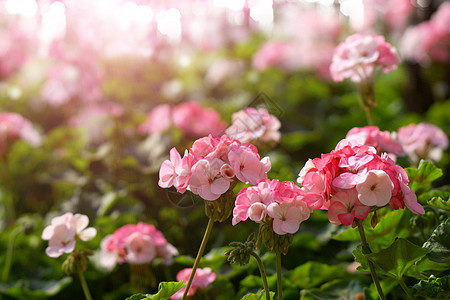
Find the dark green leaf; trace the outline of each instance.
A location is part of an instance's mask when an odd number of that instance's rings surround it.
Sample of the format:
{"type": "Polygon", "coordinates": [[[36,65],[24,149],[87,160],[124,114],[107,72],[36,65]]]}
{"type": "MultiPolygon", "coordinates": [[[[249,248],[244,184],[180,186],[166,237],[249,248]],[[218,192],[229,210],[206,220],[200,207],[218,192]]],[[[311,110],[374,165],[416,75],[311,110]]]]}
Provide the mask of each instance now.
{"type": "Polygon", "coordinates": [[[0,283],[0,293],[20,299],[29,298],[29,299],[46,298],[57,294],[72,282],[72,277],[66,277],[60,280],[47,280],[47,281],[36,279],[29,279],[21,280],[8,284],[4,283],[0,283]]]}
{"type": "Polygon", "coordinates": [[[423,247],[432,250],[427,256],[430,260],[438,262],[443,262],[450,263],[450,224],[448,218],[444,223],[440,224],[433,232],[431,236],[428,241],[424,243],[423,247]]]}
{"type": "Polygon", "coordinates": [[[153,295],[149,294],[136,294],[129,297],[125,300],[166,300],[170,299],[170,297],[178,291],[185,286],[184,281],[179,281],[181,282],[161,282],[158,287],[158,293],[153,295]]]}
{"type": "Polygon", "coordinates": [[[336,265],[334,266],[312,261],[311,261],[299,266],[293,270],[287,273],[285,276],[287,278],[296,285],[302,288],[311,288],[316,286],[323,282],[336,278],[337,274],[341,274],[345,277],[344,267],[340,265],[336,265]]]}
{"type": "Polygon", "coordinates": [[[361,265],[358,268],[359,271],[369,271],[369,268],[367,260],[365,256],[362,251],[362,246],[360,243],[352,252],[356,262],[357,262],[361,265]]]}
{"type": "Polygon", "coordinates": [[[420,296],[433,299],[448,299],[450,295],[450,275],[445,276],[440,278],[437,278],[432,275],[431,277],[425,280],[421,280],[420,282],[416,284],[412,287],[412,291],[416,296],[420,296]]]}
{"type": "MultiPolygon", "coordinates": [[[[256,294],[248,294],[242,297],[241,300],[266,300],[266,294],[264,290],[256,294]]],[[[270,299],[274,299],[273,298],[275,294],[274,292],[269,292],[270,298],[270,299]]]]}
{"type": "Polygon", "coordinates": [[[399,238],[389,247],[376,253],[372,253],[365,256],[369,259],[387,275],[397,279],[400,279],[407,270],[417,261],[426,255],[431,250],[423,248],[412,243],[405,239],[399,238]]]}
{"type": "MultiPolygon", "coordinates": [[[[398,281],[396,279],[390,278],[389,277],[384,280],[381,280],[380,283],[381,288],[385,295],[389,294],[389,293],[394,287],[398,285],[398,281]]],[[[377,290],[375,285],[372,283],[369,288],[365,288],[364,291],[364,299],[367,300],[379,300],[380,298],[377,290]]]]}
{"type": "Polygon", "coordinates": [[[301,291],[301,300],[320,299],[318,300],[335,299],[357,299],[357,296],[361,294],[362,296],[363,289],[361,286],[359,281],[353,280],[350,281],[346,280],[338,280],[322,285],[320,288],[310,289],[309,290],[305,289],[301,291]]]}
{"type": "Polygon", "coordinates": [[[409,180],[410,180],[409,187],[413,190],[418,194],[423,194],[421,193],[428,192],[431,188],[431,183],[435,180],[442,176],[443,174],[442,170],[438,168],[430,162],[422,160],[419,165],[419,169],[411,168],[406,168],[405,170],[407,173],[409,180]]]}

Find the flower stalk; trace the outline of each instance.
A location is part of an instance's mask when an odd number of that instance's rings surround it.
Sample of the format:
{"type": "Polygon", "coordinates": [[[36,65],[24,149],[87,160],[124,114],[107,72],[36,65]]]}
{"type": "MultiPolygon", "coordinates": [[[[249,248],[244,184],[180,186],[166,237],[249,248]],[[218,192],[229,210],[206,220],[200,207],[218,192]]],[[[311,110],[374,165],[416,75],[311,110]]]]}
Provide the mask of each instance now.
{"type": "Polygon", "coordinates": [[[184,293],[181,300],[185,300],[187,296],[189,289],[191,285],[197,269],[199,265],[201,257],[202,257],[208,240],[214,224],[214,221],[211,219],[209,219],[206,230],[205,231],[204,236],[202,241],[196,258],[187,284],[184,293]]]}
{"type": "Polygon", "coordinates": [[[283,299],[282,292],[282,283],[281,264],[281,252],[282,251],[278,250],[276,252],[276,262],[277,280],[277,288],[278,300],[282,300],[283,299]]]}
{"type": "MultiPolygon", "coordinates": [[[[386,300],[386,298],[383,292],[375,270],[374,264],[368,258],[367,260],[372,278],[375,285],[380,298],[380,299],[385,300],[386,300]]],[[[360,236],[362,245],[362,249],[364,254],[368,254],[372,253],[372,252],[366,239],[363,225],[359,221],[358,227],[357,225],[360,236]]]]}
{"type": "Polygon", "coordinates": [[[92,300],[92,297],[89,290],[84,274],[84,271],[82,267],[80,266],[78,266],[77,269],[78,274],[82,288],[86,298],[86,300],[92,300]]]}
{"type": "Polygon", "coordinates": [[[265,294],[266,296],[266,300],[270,300],[270,291],[268,285],[267,278],[264,266],[261,259],[260,258],[253,250],[251,253],[250,251],[250,255],[252,255],[256,260],[257,261],[260,272],[264,287],[265,294]]]}
{"type": "Polygon", "coordinates": [[[2,282],[6,282],[9,275],[10,268],[12,263],[14,247],[14,243],[16,238],[22,231],[22,230],[21,226],[17,226],[11,233],[8,241],[6,257],[5,262],[2,273],[2,282]]]}

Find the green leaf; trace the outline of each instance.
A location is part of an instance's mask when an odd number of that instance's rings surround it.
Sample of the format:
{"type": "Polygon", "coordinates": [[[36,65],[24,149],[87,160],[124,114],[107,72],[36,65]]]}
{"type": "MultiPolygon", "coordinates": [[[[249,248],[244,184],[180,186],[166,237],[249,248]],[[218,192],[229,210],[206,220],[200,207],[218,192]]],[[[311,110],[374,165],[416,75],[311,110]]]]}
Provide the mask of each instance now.
{"type": "Polygon", "coordinates": [[[353,280],[350,281],[346,280],[337,280],[329,283],[323,284],[320,288],[310,289],[305,289],[301,291],[301,300],[320,299],[320,300],[333,299],[357,299],[357,296],[363,293],[363,289],[359,281],[353,280]]]}
{"type": "Polygon", "coordinates": [[[360,243],[352,252],[356,262],[357,262],[361,265],[356,269],[359,271],[369,271],[369,268],[367,260],[365,256],[362,251],[362,246],[360,243]]]}
{"type": "Polygon", "coordinates": [[[125,300],[166,300],[170,299],[170,297],[178,291],[185,286],[184,281],[179,281],[181,282],[161,282],[158,287],[158,293],[153,295],[149,294],[136,294],[129,297],[125,300]]]}
{"type": "Polygon", "coordinates": [[[7,283],[0,283],[0,294],[4,294],[15,298],[22,299],[26,298],[30,299],[47,298],[53,296],[57,294],[72,282],[72,277],[66,277],[60,280],[50,280],[28,279],[19,280],[15,282],[6,284],[7,283]]]}
{"type": "Polygon", "coordinates": [[[296,285],[302,288],[311,288],[316,286],[323,282],[336,278],[337,274],[341,274],[345,277],[344,267],[340,265],[333,265],[335,266],[312,261],[311,261],[299,266],[293,270],[287,273],[285,276],[287,278],[296,285]]]}
{"type": "MultiPolygon", "coordinates": [[[[257,294],[253,294],[255,293],[248,294],[242,297],[241,300],[266,300],[266,294],[264,290],[260,292],[257,294]]],[[[270,298],[272,300],[275,294],[274,292],[269,292],[270,298]]]]}
{"type": "MultiPolygon", "coordinates": [[[[389,277],[384,280],[380,281],[381,288],[386,295],[396,286],[398,285],[398,281],[396,279],[390,278],[389,277]]],[[[380,299],[376,286],[372,283],[369,288],[365,288],[364,291],[364,299],[369,300],[378,300],[380,299]]]]}
{"type": "Polygon", "coordinates": [[[389,247],[376,253],[372,253],[365,256],[369,259],[387,275],[394,278],[398,279],[402,278],[403,274],[417,261],[426,255],[431,250],[423,248],[412,243],[405,239],[399,238],[389,247]]]}
{"type": "Polygon", "coordinates": [[[447,200],[444,200],[440,197],[435,197],[429,200],[428,203],[428,204],[432,206],[446,211],[450,211],[450,199],[447,195],[447,200]]]}
{"type": "MultiPolygon", "coordinates": [[[[379,216],[379,221],[375,228],[371,228],[370,223],[370,215],[365,222],[365,231],[367,240],[370,244],[372,250],[377,250],[377,248],[385,248],[392,244],[397,237],[405,238],[410,235],[409,226],[409,220],[412,214],[409,210],[403,209],[399,209],[394,211],[390,211],[383,216],[379,216]]],[[[360,241],[360,236],[357,228],[349,228],[332,238],[339,241],[360,241]]]]}
{"type": "Polygon", "coordinates": [[[438,168],[430,162],[423,160],[421,160],[420,164],[418,169],[414,168],[406,168],[405,170],[407,174],[410,181],[409,186],[414,191],[418,194],[423,194],[421,193],[428,192],[431,188],[431,183],[435,180],[442,176],[443,174],[442,170],[438,168]]]}
{"type": "Polygon", "coordinates": [[[428,241],[424,243],[423,247],[432,250],[426,255],[430,260],[438,262],[443,262],[450,263],[450,224],[448,218],[445,222],[440,224],[433,232],[428,241]]]}
{"type": "Polygon", "coordinates": [[[416,296],[420,296],[425,297],[428,299],[448,299],[450,295],[450,275],[445,276],[440,278],[436,278],[432,274],[429,279],[423,280],[416,284],[412,287],[412,291],[416,296]]]}

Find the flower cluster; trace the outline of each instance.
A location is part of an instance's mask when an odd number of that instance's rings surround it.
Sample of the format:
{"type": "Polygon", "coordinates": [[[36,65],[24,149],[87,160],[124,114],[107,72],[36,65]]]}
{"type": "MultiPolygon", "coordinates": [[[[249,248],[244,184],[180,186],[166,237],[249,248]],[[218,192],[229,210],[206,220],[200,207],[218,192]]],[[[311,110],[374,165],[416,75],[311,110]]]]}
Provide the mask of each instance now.
{"type": "Polygon", "coordinates": [[[421,159],[430,159],[434,161],[438,161],[441,159],[443,151],[448,148],[449,142],[448,138],[444,132],[440,128],[428,123],[422,123],[418,124],[412,124],[402,127],[398,131],[398,137],[404,151],[411,160],[416,163],[421,159]]]}
{"type": "Polygon", "coordinates": [[[221,119],[220,114],[212,108],[206,108],[197,102],[185,102],[172,107],[167,104],[162,104],[157,106],[147,115],[147,119],[139,128],[139,133],[146,133],[150,134],[161,133],[173,126],[180,129],[185,135],[192,137],[198,137],[210,134],[217,136],[224,132],[225,128],[225,124],[221,119]]]}
{"type": "Polygon", "coordinates": [[[269,217],[273,219],[273,231],[280,236],[288,233],[292,234],[298,231],[300,223],[308,219],[312,210],[306,204],[305,199],[313,195],[309,195],[293,182],[289,181],[280,182],[276,179],[272,180],[266,179],[260,179],[256,185],[241,190],[237,196],[233,213],[233,217],[232,224],[235,225],[239,222],[249,219],[257,223],[261,223],[269,217]]]}
{"type": "Polygon", "coordinates": [[[366,126],[361,128],[359,127],[354,127],[348,132],[344,141],[350,141],[356,144],[362,144],[374,147],[377,151],[378,156],[383,152],[387,152],[399,156],[403,155],[403,150],[402,146],[399,142],[397,136],[395,132],[390,133],[389,131],[380,131],[379,127],[373,126],[366,126]]]}
{"type": "Polygon", "coordinates": [[[107,235],[101,242],[101,256],[100,261],[102,265],[111,270],[117,263],[142,264],[150,263],[154,258],[159,257],[163,258],[165,264],[171,264],[173,256],[178,254],[177,249],[167,241],[161,232],[152,225],[141,222],[137,224],[130,224],[123,226],[118,229],[111,235],[107,235]]]}
{"type": "Polygon", "coordinates": [[[334,52],[332,64],[330,66],[330,72],[331,76],[334,81],[341,81],[348,77],[355,82],[361,82],[370,81],[375,73],[376,69],[380,69],[382,72],[386,73],[396,69],[400,60],[396,50],[393,46],[386,42],[383,36],[375,35],[354,34],[350,36],[342,43],[337,46],[334,52]]]}
{"type": "Polygon", "coordinates": [[[394,209],[404,208],[405,204],[413,213],[425,214],[424,209],[417,201],[416,195],[408,186],[409,179],[403,168],[399,166],[385,153],[379,156],[374,148],[366,145],[353,145],[348,141],[341,141],[336,149],[327,154],[323,154],[320,158],[309,160],[301,171],[297,181],[303,185],[303,191],[317,195],[313,197],[305,197],[304,201],[316,209],[327,209],[329,218],[331,223],[348,225],[352,224],[355,218],[362,220],[366,218],[373,206],[381,207],[388,204],[394,209]]]}
{"type": "Polygon", "coordinates": [[[91,240],[96,234],[96,229],[92,227],[86,228],[89,222],[87,215],[67,213],[63,215],[53,218],[50,225],[45,228],[42,234],[41,239],[49,241],[49,245],[46,249],[46,254],[51,257],[58,257],[64,253],[70,253],[74,251],[76,244],[76,239],[78,238],[83,241],[91,240]]]}
{"type": "Polygon", "coordinates": [[[449,47],[450,41],[450,27],[449,23],[450,15],[450,3],[446,2],[441,4],[438,10],[429,21],[423,22],[416,26],[408,28],[403,35],[400,46],[401,53],[408,59],[419,63],[423,65],[426,65],[433,61],[444,63],[450,62],[450,51],[449,47]]]}
{"type": "Polygon", "coordinates": [[[260,158],[256,147],[248,143],[242,143],[225,135],[220,138],[214,138],[210,135],[196,140],[189,151],[185,150],[183,159],[174,147],[170,152],[170,160],[163,161],[159,174],[159,186],[163,188],[168,188],[174,186],[178,192],[183,193],[188,190],[198,195],[204,199],[212,201],[217,199],[229,189],[231,184],[235,179],[247,183],[256,184],[258,179],[267,178],[267,173],[270,169],[271,165],[268,157],[260,158]]]}
{"type": "MultiPolygon", "coordinates": [[[[188,292],[187,296],[193,296],[197,290],[205,288],[210,284],[216,279],[216,274],[209,268],[202,268],[197,269],[193,279],[192,284],[188,292]]],[[[187,282],[192,272],[192,268],[187,268],[182,270],[178,273],[176,277],[177,281],[183,281],[187,282]]],[[[184,287],[178,291],[178,292],[171,296],[171,299],[181,299],[185,291],[185,287],[184,287]]]]}
{"type": "Polygon", "coordinates": [[[259,140],[266,143],[278,143],[281,135],[279,131],[281,124],[277,118],[269,113],[266,109],[262,108],[258,109],[252,107],[248,107],[232,115],[232,122],[231,126],[227,128],[226,133],[229,136],[237,139],[242,142],[249,142],[253,140],[259,140]]]}
{"type": "Polygon", "coordinates": [[[0,113],[0,152],[5,152],[10,144],[17,139],[21,139],[35,147],[39,146],[41,143],[41,138],[39,134],[33,127],[32,123],[17,113],[6,112],[4,113],[0,113]]]}

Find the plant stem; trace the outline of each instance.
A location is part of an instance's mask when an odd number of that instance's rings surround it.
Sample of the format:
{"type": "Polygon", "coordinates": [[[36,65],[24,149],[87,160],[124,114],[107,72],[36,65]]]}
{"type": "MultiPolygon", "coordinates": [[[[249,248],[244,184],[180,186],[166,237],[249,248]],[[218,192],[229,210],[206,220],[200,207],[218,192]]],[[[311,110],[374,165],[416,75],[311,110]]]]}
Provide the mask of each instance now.
{"type": "Polygon", "coordinates": [[[209,219],[206,230],[205,231],[203,239],[201,244],[191,272],[185,291],[183,295],[182,300],[185,300],[187,296],[188,292],[193,280],[196,270],[198,267],[201,258],[205,249],[207,241],[208,241],[214,222],[212,219],[209,219]]]}
{"type": "Polygon", "coordinates": [[[283,299],[282,294],[282,283],[281,264],[281,251],[277,250],[279,251],[276,251],[276,262],[277,280],[277,288],[278,300],[282,300],[283,299]]]}
{"type": "Polygon", "coordinates": [[[411,299],[416,300],[416,299],[412,294],[408,287],[406,285],[401,277],[397,279],[399,280],[398,281],[400,285],[405,292],[408,296],[411,299]]]}
{"type": "Polygon", "coordinates": [[[3,269],[2,276],[2,282],[6,282],[9,275],[9,273],[12,262],[13,255],[14,245],[15,240],[18,235],[18,234],[22,232],[22,230],[21,226],[17,226],[11,233],[8,241],[6,257],[5,262],[3,269]]]}
{"type": "Polygon", "coordinates": [[[257,261],[263,283],[266,296],[266,300],[270,300],[270,292],[267,281],[265,269],[263,264],[259,256],[253,251],[250,253],[257,261]]]}
{"type": "Polygon", "coordinates": [[[84,274],[84,272],[81,266],[77,266],[78,272],[78,274],[82,288],[86,298],[86,300],[92,300],[92,297],[89,290],[84,274]]]}
{"type": "MultiPolygon", "coordinates": [[[[367,260],[372,278],[378,292],[380,299],[385,300],[386,298],[383,292],[377,276],[375,270],[375,268],[372,262],[368,258],[367,260]]],[[[372,253],[372,252],[366,239],[364,231],[364,228],[362,224],[359,224],[358,227],[359,232],[362,244],[364,254],[372,253]]]]}

